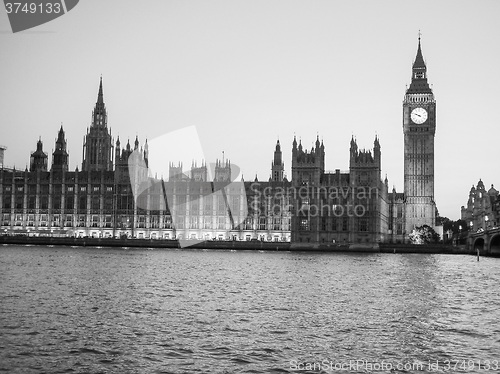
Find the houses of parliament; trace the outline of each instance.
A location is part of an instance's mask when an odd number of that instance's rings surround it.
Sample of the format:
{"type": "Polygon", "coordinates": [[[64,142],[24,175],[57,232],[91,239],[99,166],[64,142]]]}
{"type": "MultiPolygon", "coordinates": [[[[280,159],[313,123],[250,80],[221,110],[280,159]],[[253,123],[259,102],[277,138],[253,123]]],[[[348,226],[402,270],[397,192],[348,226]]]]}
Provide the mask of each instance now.
{"type": "Polygon", "coordinates": [[[148,171],[149,146],[146,140],[141,146],[137,137],[133,143],[122,144],[119,139],[114,140],[108,126],[101,77],[96,104],[92,113],[92,122],[84,137],[81,167],[70,172],[65,133],[62,125],[58,131],[51,163],[40,139],[30,157],[29,170],[15,170],[0,166],[0,235],[12,235],[137,238],[147,239],[248,240],[291,242],[306,245],[397,242],[405,242],[415,227],[423,225],[435,226],[434,176],[434,138],[436,126],[436,103],[427,79],[427,69],[423,57],[419,37],[417,54],[412,67],[412,78],[403,100],[404,192],[389,191],[387,177],[383,181],[381,174],[382,149],[379,138],[375,137],[372,150],[360,150],[354,137],[350,142],[349,172],[325,172],[325,144],[318,138],[310,151],[294,138],[291,146],[291,179],[285,178],[282,145],[278,140],[271,158],[271,177],[265,181],[234,181],[230,160],[217,160],[211,168],[203,160],[200,166],[193,164],[187,173],[174,164],[178,160],[163,160],[170,165],[168,180],[158,179],[148,171]]]}

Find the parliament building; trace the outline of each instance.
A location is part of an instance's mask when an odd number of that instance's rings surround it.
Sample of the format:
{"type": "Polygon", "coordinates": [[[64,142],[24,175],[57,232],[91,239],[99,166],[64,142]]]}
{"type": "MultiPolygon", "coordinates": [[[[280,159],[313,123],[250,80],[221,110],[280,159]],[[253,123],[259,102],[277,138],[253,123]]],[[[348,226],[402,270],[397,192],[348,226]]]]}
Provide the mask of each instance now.
{"type": "Polygon", "coordinates": [[[50,163],[40,138],[31,154],[29,169],[17,170],[0,166],[0,235],[139,238],[150,239],[266,241],[291,242],[304,245],[404,242],[415,227],[423,225],[435,226],[434,178],[434,137],[436,125],[436,104],[429,84],[419,38],[417,54],[412,70],[412,79],[403,101],[404,167],[404,192],[389,191],[387,177],[382,181],[381,170],[382,155],[380,141],[376,136],[371,150],[360,150],[354,137],[350,142],[349,171],[325,172],[325,144],[317,137],[314,147],[307,151],[294,137],[291,150],[291,180],[285,178],[282,145],[277,141],[271,163],[270,178],[265,181],[236,179],[229,160],[219,160],[209,165],[202,159],[199,167],[195,162],[187,173],[176,160],[162,160],[169,164],[168,180],[158,179],[149,172],[149,147],[147,140],[141,145],[137,137],[132,144],[121,145],[119,137],[115,142],[108,126],[101,78],[97,100],[92,113],[92,122],[84,137],[81,168],[70,171],[65,132],[61,124],[50,163]]]}

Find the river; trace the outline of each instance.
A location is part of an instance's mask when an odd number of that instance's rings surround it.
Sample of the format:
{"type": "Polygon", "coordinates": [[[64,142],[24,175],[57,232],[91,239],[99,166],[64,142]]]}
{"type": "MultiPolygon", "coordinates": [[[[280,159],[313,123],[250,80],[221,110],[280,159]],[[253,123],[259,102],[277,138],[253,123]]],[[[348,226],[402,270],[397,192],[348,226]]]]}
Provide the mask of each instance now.
{"type": "Polygon", "coordinates": [[[457,255],[332,253],[133,249],[0,246],[0,371],[11,373],[363,373],[500,372],[500,259],[457,255]]]}

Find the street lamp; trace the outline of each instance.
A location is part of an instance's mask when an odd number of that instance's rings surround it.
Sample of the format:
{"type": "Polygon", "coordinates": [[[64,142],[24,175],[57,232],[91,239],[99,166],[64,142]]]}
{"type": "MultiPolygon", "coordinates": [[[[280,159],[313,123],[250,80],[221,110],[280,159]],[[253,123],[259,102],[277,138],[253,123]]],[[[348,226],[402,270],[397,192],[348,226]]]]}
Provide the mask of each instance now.
{"type": "Polygon", "coordinates": [[[487,214],[485,217],[485,232],[488,228],[488,224],[489,218],[487,214]]]}

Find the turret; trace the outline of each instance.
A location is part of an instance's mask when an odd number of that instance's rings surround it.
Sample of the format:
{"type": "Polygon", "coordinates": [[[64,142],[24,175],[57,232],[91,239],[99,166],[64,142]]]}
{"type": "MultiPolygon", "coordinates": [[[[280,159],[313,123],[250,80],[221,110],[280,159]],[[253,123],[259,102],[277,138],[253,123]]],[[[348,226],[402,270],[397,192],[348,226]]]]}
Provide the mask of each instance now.
{"type": "Polygon", "coordinates": [[[43,150],[43,144],[41,140],[41,138],[38,139],[36,151],[31,153],[30,162],[30,171],[47,171],[47,164],[48,158],[47,154],[43,150]]]}
{"type": "Polygon", "coordinates": [[[61,124],[55,144],[55,149],[53,153],[53,157],[52,168],[53,171],[68,171],[69,155],[66,148],[67,143],[65,137],[65,133],[61,124]]]}
{"type": "Polygon", "coordinates": [[[271,168],[271,180],[274,181],[279,182],[283,181],[284,173],[284,164],[282,160],[282,155],[281,148],[279,140],[278,139],[276,145],[275,149],[274,156],[271,168]]]}
{"type": "Polygon", "coordinates": [[[92,113],[92,122],[84,138],[83,151],[82,171],[90,171],[113,170],[113,162],[112,158],[113,154],[113,143],[110,130],[107,127],[107,113],[103,97],[103,91],[102,76],[100,80],[98,95],[96,104],[92,113]]]}

